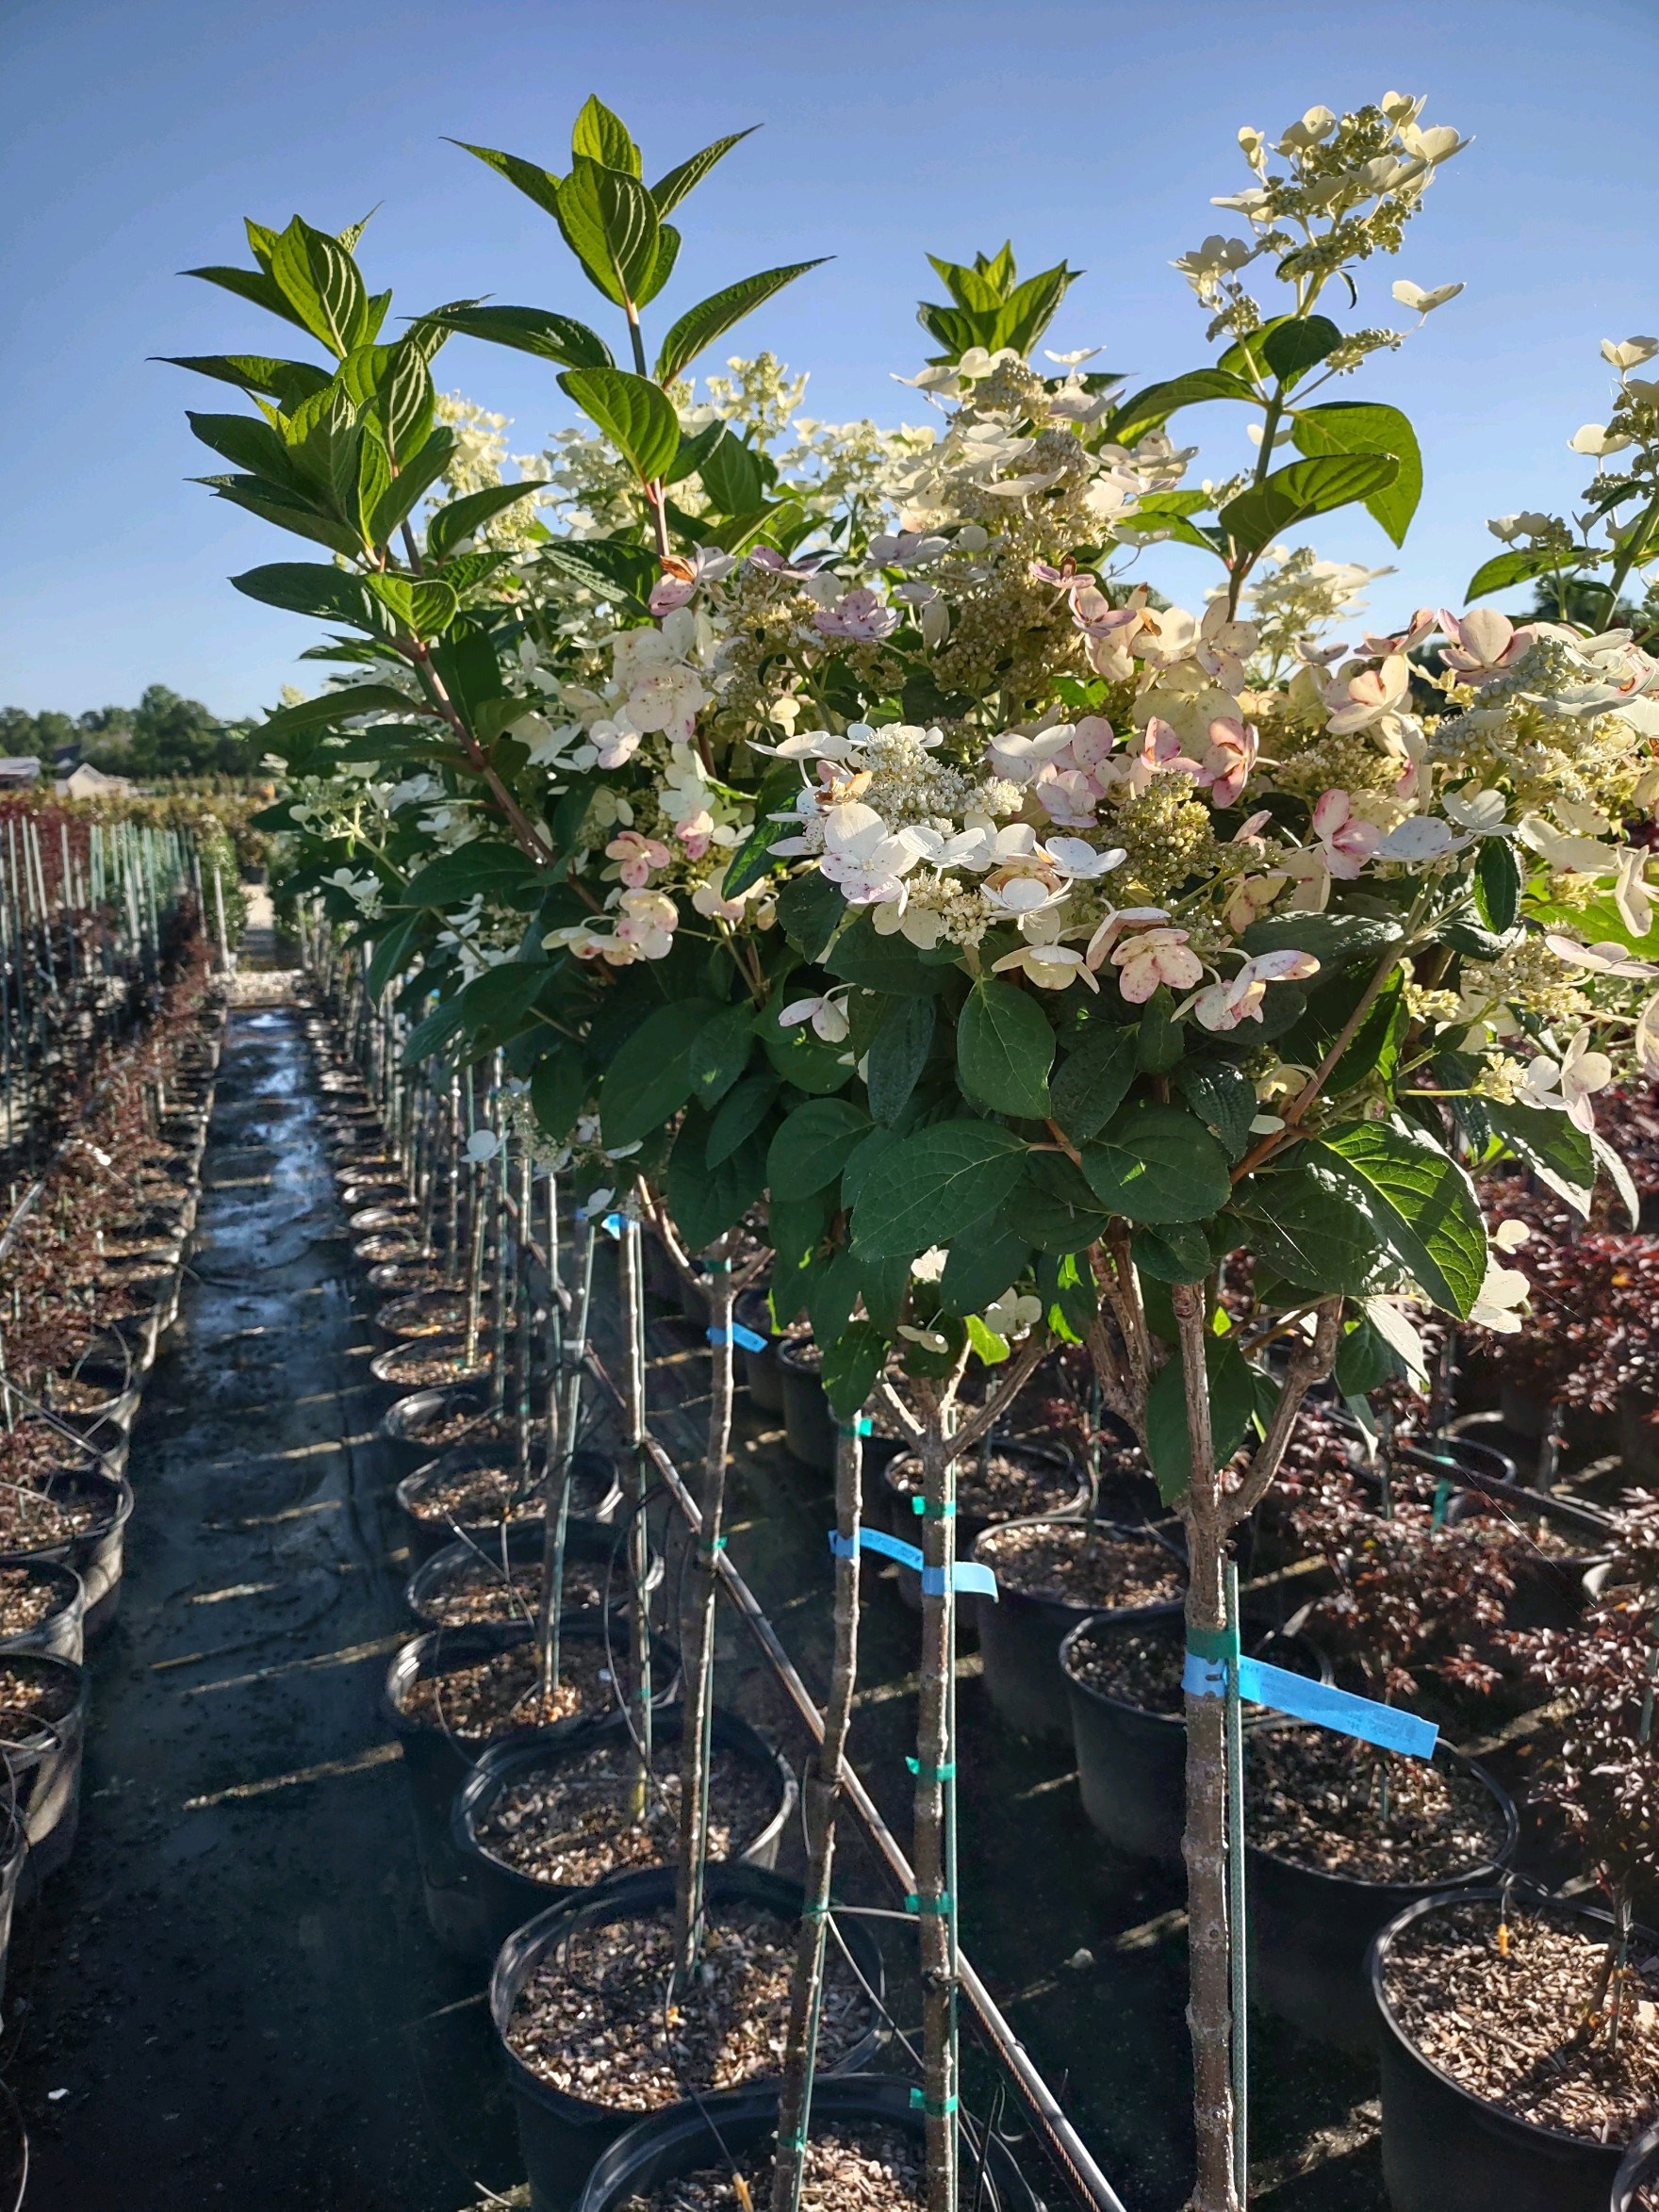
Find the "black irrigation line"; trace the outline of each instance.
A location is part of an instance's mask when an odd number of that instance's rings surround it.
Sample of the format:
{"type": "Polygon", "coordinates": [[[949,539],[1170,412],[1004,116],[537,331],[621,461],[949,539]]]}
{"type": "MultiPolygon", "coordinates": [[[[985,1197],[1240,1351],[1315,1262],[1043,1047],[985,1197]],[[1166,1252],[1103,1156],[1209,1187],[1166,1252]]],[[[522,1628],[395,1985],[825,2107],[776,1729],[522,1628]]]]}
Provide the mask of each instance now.
{"type": "MultiPolygon", "coordinates": [[[[1079,2204],[1099,2212],[1126,2212],[1122,2202],[965,1955],[960,1958],[961,1991],[994,2053],[1012,2079],[1056,2168],[1079,2204]]],[[[815,1744],[823,1743],[823,1716],[759,1602],[725,1551],[715,1553],[716,1578],[770,1664],[815,1744]]],[[[901,1896],[915,1893],[916,1875],[855,1769],[844,1758],[840,1777],[842,1793],[901,1896]]],[[[642,1444],[655,1466],[664,1489],[693,1536],[701,1532],[702,1514],[664,1444],[648,1430],[642,1444]]],[[[625,1410],[624,1395],[589,1340],[584,1355],[588,1371],[619,1410],[625,1410]]],[[[548,1256],[533,1237],[525,1244],[545,1270],[548,1256]]],[[[569,1295],[562,1284],[553,1285],[563,1305],[569,1306],[569,1295]]]]}

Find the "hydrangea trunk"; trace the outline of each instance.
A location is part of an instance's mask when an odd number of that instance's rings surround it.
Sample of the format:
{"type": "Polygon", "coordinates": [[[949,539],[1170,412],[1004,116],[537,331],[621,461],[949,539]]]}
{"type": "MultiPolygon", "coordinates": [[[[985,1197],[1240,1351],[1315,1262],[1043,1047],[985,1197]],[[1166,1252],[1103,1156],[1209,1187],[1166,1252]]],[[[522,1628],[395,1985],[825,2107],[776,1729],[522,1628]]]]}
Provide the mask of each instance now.
{"type": "Polygon", "coordinates": [[[707,1281],[711,1319],[711,1395],[699,1537],[696,1541],[682,1621],[684,1685],[681,1742],[680,1836],[676,1893],[675,1957],[679,1973],[693,1969],[702,1943],[709,1820],[710,1759],[713,1714],[717,1552],[721,1544],[734,1386],[731,1332],[734,1293],[730,1259],[710,1260],[707,1281]]]}

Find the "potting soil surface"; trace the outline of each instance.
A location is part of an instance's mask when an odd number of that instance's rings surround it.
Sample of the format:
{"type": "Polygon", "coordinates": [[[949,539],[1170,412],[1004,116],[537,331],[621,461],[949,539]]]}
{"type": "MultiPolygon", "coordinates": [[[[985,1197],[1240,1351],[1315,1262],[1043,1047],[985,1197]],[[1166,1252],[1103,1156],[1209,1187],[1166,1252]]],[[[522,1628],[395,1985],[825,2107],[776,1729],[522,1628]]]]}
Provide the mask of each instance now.
{"type": "MultiPolygon", "coordinates": [[[[426,1923],[407,1794],[379,1693],[390,1654],[415,1629],[400,1596],[412,1564],[391,1488],[411,1461],[380,1439],[377,1417],[392,1393],[370,1381],[370,1303],[320,1122],[323,1103],[301,1010],[282,1006],[233,1014],[205,1168],[202,1234],[179,1328],[153,1375],[131,1453],[136,1498],[120,1621],[96,1648],[79,1846],[15,1930],[0,2068],[22,2100],[33,2144],[32,2212],[160,2212],[232,2200],[283,2212],[462,2212],[496,2190],[521,2204],[522,2167],[479,1968],[449,1958],[426,1923]]],[[[963,1944],[1131,2212],[1169,2212],[1191,2181],[1182,1877],[1116,1858],[1085,1823],[1071,1756],[1015,1737],[991,1712],[969,1625],[959,1662],[963,1944]]],[[[1253,2025],[1253,2204],[1274,2212],[1381,2212],[1374,2071],[1257,2018],[1253,2025]]],[[[830,1649],[830,1483],[786,1454],[780,1421],[740,1395],[728,1525],[731,1554],[820,1696],[830,1649]]],[[[869,1573],[853,1754],[901,1843],[908,1840],[919,1629],[888,1567],[869,1573]]],[[[708,1374],[703,1329],[653,1303],[650,1387],[659,1431],[682,1466],[697,1466],[708,1374]]],[[[837,1865],[841,1895],[879,1910],[895,2026],[915,2034],[914,1925],[850,1824],[837,1865]]],[[[806,1736],[743,1624],[722,1609],[718,1696],[802,1762],[806,1736]]],[[[982,2116],[996,2106],[998,2076],[969,2033],[964,2097],[982,2116]]],[[[615,1278],[607,1249],[596,1294],[601,1349],[615,1352],[615,1278]]],[[[1031,2178],[1055,2207],[1069,2200],[1034,2161],[1031,2178]]],[[[779,1869],[799,1870],[798,1836],[790,1836],[779,1869]]]]}

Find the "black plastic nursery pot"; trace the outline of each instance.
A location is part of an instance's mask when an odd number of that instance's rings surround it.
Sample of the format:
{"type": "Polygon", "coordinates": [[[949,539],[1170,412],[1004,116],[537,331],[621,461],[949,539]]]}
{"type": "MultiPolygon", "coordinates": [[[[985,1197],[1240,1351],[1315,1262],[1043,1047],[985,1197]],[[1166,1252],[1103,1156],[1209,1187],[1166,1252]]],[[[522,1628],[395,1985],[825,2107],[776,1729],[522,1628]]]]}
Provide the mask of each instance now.
{"type": "MultiPolygon", "coordinates": [[[[964,1561],[972,1556],[978,1538],[989,1529],[1018,1519],[1072,1520],[1086,1511],[1089,1498],[1088,1483],[1074,1454],[1054,1446],[998,1436],[994,1443],[995,1457],[1016,1461],[1051,1483],[1049,1496],[1028,1513],[994,1516],[975,1507],[970,1485],[972,1455],[958,1464],[958,1507],[956,1518],[956,1556],[964,1561]]],[[[879,1470],[882,1513],[871,1516],[883,1521],[902,1540],[918,1544],[921,1522],[913,1502],[920,1490],[920,1462],[913,1453],[902,1447],[889,1455],[879,1470]]],[[[901,1570],[895,1582],[901,1599],[912,1611],[921,1611],[920,1578],[901,1570]]],[[[964,1607],[964,1616],[977,1620],[977,1611],[964,1607]]]]}
{"type": "MultiPolygon", "coordinates": [[[[1507,1793],[1483,1766],[1442,1744],[1436,1747],[1436,1761],[1475,1779],[1488,1794],[1503,1818],[1503,1840],[1494,1858],[1436,1880],[1412,1883],[1365,1880],[1301,1865],[1251,1843],[1247,1847],[1251,1996],[1309,2035],[1361,2055],[1375,2052],[1378,2021],[1366,1968],[1375,1935],[1408,1907],[1488,1885],[1510,1863],[1519,1836],[1517,1811],[1507,1793]]],[[[1312,1725],[1286,1719],[1259,1724],[1265,1728],[1298,1728],[1312,1725]]]]}
{"type": "Polygon", "coordinates": [[[399,1398],[382,1414],[382,1434],[401,1450],[406,1465],[413,1454],[413,1465],[431,1459],[438,1449],[428,1440],[427,1433],[454,1415],[482,1419],[488,1412],[489,1393],[487,1385],[461,1385],[420,1389],[399,1398]]]}
{"type": "Polygon", "coordinates": [[[95,1421],[107,1420],[129,1431],[142,1399],[143,1378],[135,1371],[124,1341],[106,1331],[79,1359],[58,1372],[57,1382],[74,1384],[101,1394],[90,1403],[73,1408],[79,1417],[95,1421]]]}
{"type": "MultiPolygon", "coordinates": [[[[405,1586],[405,1603],[426,1628],[463,1624],[448,1622],[441,1603],[444,1592],[468,1567],[492,1575],[503,1588],[513,1570],[540,1569],[545,1548],[545,1522],[540,1519],[498,1525],[482,1536],[467,1534],[436,1550],[419,1566],[405,1586]]],[[[566,1565],[598,1567],[601,1581],[609,1571],[609,1607],[614,1611],[626,1611],[630,1589],[624,1527],[572,1516],[566,1526],[566,1565]]],[[[653,1554],[648,1573],[648,1588],[662,1580],[663,1563],[660,1554],[653,1554]]],[[[513,1617],[529,1618],[528,1613],[519,1610],[513,1617]]]]}
{"type": "MultiPolygon", "coordinates": [[[[589,1885],[557,1885],[532,1878],[490,1852],[478,1841],[478,1829],[504,1791],[523,1778],[604,1745],[622,1746],[632,1739],[628,1715],[618,1713],[564,1737],[548,1730],[493,1747],[478,1762],[453,1800],[451,1842],[469,1872],[466,1889],[479,1919],[472,1954],[490,1961],[514,1930],[555,1904],[631,1876],[640,1869],[630,1868],[589,1885]]],[[[797,1803],[798,1789],[793,1769],[779,1751],[739,1716],[715,1709],[712,1722],[713,1747],[729,1752],[766,1778],[774,1792],[768,1816],[732,1855],[731,1862],[774,1870],[780,1842],[797,1803]]],[[[679,1744],[684,1707],[676,1703],[653,1713],[653,1743],[679,1744]]]]}
{"type": "Polygon", "coordinates": [[[1571,1548],[1560,1553],[1535,1548],[1522,1552],[1514,1568],[1514,1589],[1504,1607],[1505,1625],[1512,1629],[1571,1629],[1585,1609],[1585,1575],[1611,1554],[1615,1535],[1607,1516],[1583,1505],[1507,1484],[1488,1487],[1460,1491],[1451,1499],[1447,1518],[1456,1524],[1490,1518],[1509,1520],[1523,1516],[1539,1518],[1571,1548]]]}
{"type": "Polygon", "coordinates": [[[821,1379],[821,1352],[810,1336],[781,1337],[775,1347],[787,1450],[803,1465],[824,1473],[833,1469],[836,1450],[836,1421],[830,1411],[821,1379]]]}
{"type": "Polygon", "coordinates": [[[6,1654],[0,1665],[28,1682],[31,1698],[29,1707],[0,1705],[0,1747],[15,1791],[27,1845],[27,1857],[18,1882],[20,1898],[31,1897],[41,1883],[69,1860],[77,1829],[82,1756],[90,1697],[90,1679],[81,1664],[36,1652],[6,1654]]]}
{"type": "MultiPolygon", "coordinates": [[[[468,1469],[506,1466],[511,1446],[501,1441],[478,1444],[462,1442],[427,1460],[396,1484],[394,1496],[407,1525],[412,1556],[419,1563],[463,1536],[485,1545],[498,1540],[501,1520],[461,1521],[421,1511],[422,1502],[435,1486],[468,1469]]],[[[573,1454],[570,1518],[601,1523],[612,1519],[621,1500],[615,1462],[606,1453],[585,1449],[573,1454]]],[[[510,1525],[539,1526],[543,1514],[540,1469],[533,1461],[532,1488],[510,1525]]]]}
{"type": "Polygon", "coordinates": [[[378,1353],[368,1364],[373,1380],[400,1393],[477,1381],[489,1372],[490,1358],[487,1325],[481,1325],[477,1345],[468,1363],[464,1337],[402,1340],[378,1353]],[[434,1371],[426,1375],[418,1371],[422,1363],[433,1363],[434,1371]]]}
{"type": "MultiPolygon", "coordinates": [[[[986,1691],[999,1718],[1023,1735],[1064,1746],[1073,1741],[1073,1721],[1059,1654],[1062,1641],[1082,1620],[1103,1616],[1100,1605],[1069,1602],[1024,1592],[998,1573],[998,1598],[977,1594],[970,1601],[977,1626],[986,1691]]],[[[1152,1531],[1097,1523],[1097,1535],[1104,1541],[1133,1546],[1149,1556],[1165,1555],[1184,1580],[1185,1563],[1178,1548],[1152,1531]]],[[[983,1531],[974,1544],[975,1560],[987,1564],[1001,1530],[1055,1526],[1056,1516],[1034,1516],[983,1531]]],[[[1185,1598],[1178,1596],[1145,1606],[1106,1609],[1107,1616],[1135,1619],[1164,1617],[1180,1610],[1185,1598]]],[[[1061,1516],[1059,1524],[1068,1528],[1080,1525],[1061,1516]]]]}
{"type": "Polygon", "coordinates": [[[764,1285],[744,1290],[734,1302],[733,1313],[736,1323],[766,1340],[761,1352],[739,1347],[738,1359],[751,1402],[760,1410],[780,1414],[783,1410],[782,1384],[778,1365],[778,1336],[772,1323],[769,1291],[764,1285]]]}
{"type": "Polygon", "coordinates": [[[1659,2199],[1659,2125],[1654,2125],[1631,2144],[1619,2165],[1612,2188],[1610,2212],[1635,2212],[1637,2190],[1645,2185],[1652,2196],[1659,2199]]]}
{"type": "MultiPolygon", "coordinates": [[[[1627,2145],[1599,2143],[1514,2116],[1465,2089],[1421,2054],[1392,2012],[1385,1989],[1388,1962],[1399,1937],[1418,1920],[1446,1909],[1447,1903],[1498,1903],[1499,1890],[1463,1892],[1455,1899],[1430,1898],[1407,1908],[1376,1935],[1367,1969],[1380,2026],[1383,2175],[1393,2212],[1607,2212],[1627,2145]]],[[[1614,1925],[1605,1912],[1558,1900],[1549,1900],[1548,1911],[1590,1926],[1598,1939],[1614,1925]]],[[[1634,1938],[1651,1952],[1659,1950],[1659,1934],[1637,1927],[1634,1938]]],[[[1526,1909],[1536,1911],[1546,1902],[1533,1897],[1526,1909]]]]}
{"type": "MultiPolygon", "coordinates": [[[[639,2122],[639,2114],[560,2092],[526,2067],[505,2039],[517,1995],[535,1970],[578,1928],[671,1910],[675,1886],[674,1871],[665,1868],[629,1876],[590,1895],[554,1905],[509,1937],[497,1958],[490,1985],[491,2013],[513,2095],[534,2212],[564,2212],[576,2200],[600,2156],[639,2122]]],[[[837,1928],[872,1996],[869,2026],[827,2076],[855,2074],[875,2057],[885,2039],[880,2002],[885,1991],[881,1952],[865,1921],[845,1914],[838,1916],[837,1928]]],[[[726,1904],[769,1908],[785,1920],[798,1920],[805,1896],[801,1884],[758,1868],[715,1865],[708,1869],[705,1896],[711,1909],[726,1904]]],[[[653,2118],[698,2106],[674,2105],[653,2118]]]]}
{"type": "MultiPolygon", "coordinates": [[[[679,2179],[708,2168],[729,2169],[730,2156],[766,2165],[778,2123],[778,2091],[762,2086],[704,2095],[698,2105],[686,2101],[635,2122],[614,2140],[595,2161],[574,2212],[612,2212],[679,2179]]],[[[812,2100],[812,2128],[840,2127],[854,2132],[862,2123],[899,2132],[922,2143],[926,2122],[912,2107],[911,2085],[889,2074],[844,2074],[814,2077],[812,2100]]],[[[964,2124],[962,2154],[964,2201],[985,2212],[1037,2212],[1039,2203],[1004,2142],[993,2137],[982,2152],[979,2132],[964,2124]]]]}
{"type": "MultiPolygon", "coordinates": [[[[0,2000],[4,1997],[13,1913],[23,1873],[27,1862],[28,1842],[23,1822],[10,1803],[0,1802],[0,2000]]],[[[4,2156],[0,2154],[0,2176],[4,2173],[4,2156]]]]}
{"type": "Polygon", "coordinates": [[[125,1529],[133,1508],[134,1495],[126,1477],[113,1478],[97,1471],[90,1465],[51,1475],[41,1486],[41,1494],[56,1503],[90,1507],[95,1516],[91,1528],[68,1536],[44,1540],[37,1545],[17,1544],[15,1557],[59,1562],[75,1571],[83,1586],[82,1636],[91,1642],[112,1624],[120,1605],[125,1529]]]}
{"type": "MultiPolygon", "coordinates": [[[[1130,1856],[1178,1865],[1185,1820],[1186,1730],[1183,1712],[1155,1712],[1107,1693],[1079,1676],[1073,1661],[1086,1639],[1126,1632],[1150,1622],[1165,1621],[1178,1627],[1183,1608],[1179,1604],[1090,1615],[1066,1633],[1058,1656],[1068,1701],[1082,1805],[1092,1826],[1115,1847],[1130,1856]]],[[[1307,1640],[1253,1623],[1245,1618],[1245,1649],[1328,1682],[1332,1674],[1327,1657],[1307,1640]]]]}
{"type": "Polygon", "coordinates": [[[68,1564],[41,1557],[0,1553],[0,1580],[18,1573],[25,1577],[31,1587],[47,1592],[48,1612],[30,1628],[0,1637],[0,1653],[35,1652],[77,1663],[83,1658],[85,1591],[79,1575],[68,1564]]]}
{"type": "MultiPolygon", "coordinates": [[[[393,1658],[385,1685],[382,1712],[400,1742],[418,1838],[428,1919],[441,1941],[470,1957],[476,1941],[476,1918],[469,1892],[470,1866],[456,1854],[452,1838],[451,1814],[454,1797],[479,1759],[488,1750],[534,1737],[553,1741],[591,1729],[605,1714],[578,1713],[544,1729],[517,1728],[485,1743],[459,1740],[435,1720],[409,1710],[413,1685],[531,1642],[534,1626],[515,1623],[430,1630],[402,1646],[393,1658]]],[[[670,1703],[679,1692],[679,1654],[663,1638],[653,1636],[652,1708],[670,1703]]],[[[566,1615],[561,1628],[564,1645],[605,1647],[606,1622],[588,1614],[566,1615]]],[[[617,1615],[609,1622],[609,1648],[620,1664],[628,1653],[628,1629],[617,1615]]]]}

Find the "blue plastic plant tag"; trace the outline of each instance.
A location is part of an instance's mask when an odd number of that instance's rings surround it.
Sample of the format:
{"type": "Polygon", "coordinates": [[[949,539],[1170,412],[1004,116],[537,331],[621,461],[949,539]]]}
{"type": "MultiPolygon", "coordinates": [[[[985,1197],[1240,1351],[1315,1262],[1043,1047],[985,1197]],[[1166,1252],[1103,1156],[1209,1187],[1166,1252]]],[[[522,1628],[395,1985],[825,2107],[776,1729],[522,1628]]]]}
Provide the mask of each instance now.
{"type": "Polygon", "coordinates": [[[755,1332],[739,1323],[733,1323],[729,1333],[711,1326],[706,1332],[708,1342],[717,1345],[729,1340],[736,1346],[751,1352],[760,1352],[766,1349],[766,1339],[755,1332]]]}
{"type": "MultiPolygon", "coordinates": [[[[858,1547],[892,1559],[920,1573],[924,1594],[942,1595],[944,1588],[943,1571],[926,1566],[920,1548],[880,1532],[861,1528],[858,1547]]],[[[993,1570],[976,1562],[957,1562],[953,1567],[952,1585],[957,1592],[971,1591],[986,1594],[995,1599],[998,1594],[993,1570]]],[[[850,1548],[835,1530],[828,1532],[830,1550],[836,1557],[849,1557],[850,1548]]]]}
{"type": "Polygon", "coordinates": [[[1245,1657],[1240,1664],[1240,1694],[1245,1698],[1325,1728],[1407,1756],[1431,1759],[1437,1740],[1437,1727],[1407,1712],[1347,1693],[1306,1677],[1245,1657]]]}

